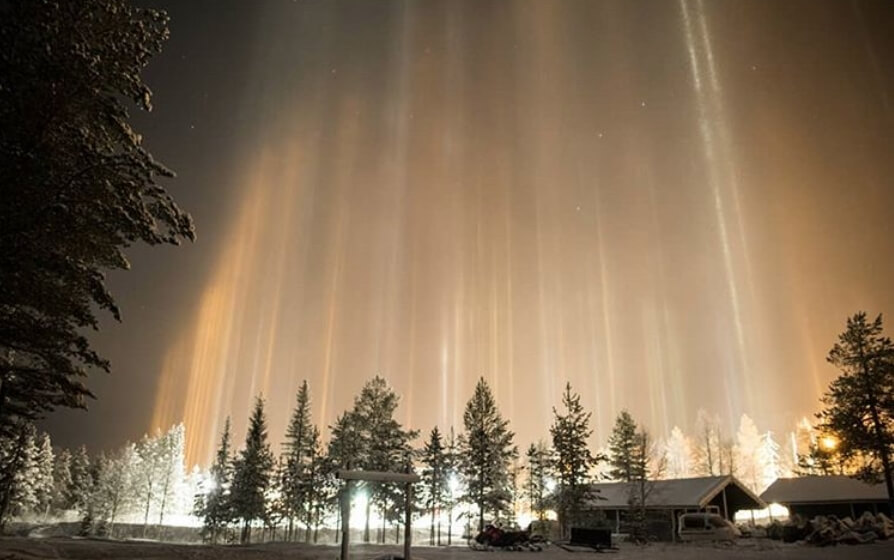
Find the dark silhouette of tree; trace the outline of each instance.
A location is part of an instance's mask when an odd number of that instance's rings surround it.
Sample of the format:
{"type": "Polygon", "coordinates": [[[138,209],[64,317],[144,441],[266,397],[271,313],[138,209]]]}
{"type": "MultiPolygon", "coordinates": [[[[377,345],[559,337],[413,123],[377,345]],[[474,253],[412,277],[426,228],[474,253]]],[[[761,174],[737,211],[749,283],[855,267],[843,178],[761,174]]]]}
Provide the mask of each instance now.
{"type": "Polygon", "coordinates": [[[273,475],[274,459],[267,440],[267,432],[263,400],[258,397],[251,417],[244,447],[235,461],[233,469],[233,481],[230,501],[234,517],[242,520],[241,543],[248,543],[251,538],[251,524],[256,520],[266,519],[266,493],[273,475]]]}
{"type": "Polygon", "coordinates": [[[439,429],[435,427],[431,432],[428,440],[423,447],[421,454],[421,460],[423,467],[421,471],[421,480],[423,491],[423,499],[426,507],[431,517],[430,536],[430,544],[441,544],[441,526],[440,515],[449,492],[449,458],[439,429]]]}
{"type": "Polygon", "coordinates": [[[232,520],[233,516],[231,511],[230,494],[232,479],[231,426],[230,418],[227,417],[213,464],[211,464],[209,482],[210,486],[201,505],[199,515],[204,519],[203,530],[203,537],[214,544],[232,520]]]}
{"type": "MultiPolygon", "coordinates": [[[[399,404],[399,398],[382,377],[377,376],[366,383],[355,400],[352,414],[356,420],[361,446],[357,465],[366,470],[403,472],[408,469],[409,458],[412,454],[411,441],[418,436],[418,432],[413,430],[405,430],[393,416],[399,404]]],[[[385,521],[399,522],[405,499],[403,485],[365,482],[368,494],[364,541],[368,542],[370,537],[369,514],[371,505],[375,502],[381,514],[383,523],[380,535],[381,542],[385,541],[385,521]]]]}
{"type": "Polygon", "coordinates": [[[529,502],[531,510],[542,523],[546,518],[546,512],[551,503],[549,487],[550,477],[553,471],[553,461],[551,451],[544,442],[539,441],[535,444],[531,444],[526,453],[528,475],[526,481],[524,489],[526,497],[529,502]]]}
{"type": "Polygon", "coordinates": [[[608,442],[609,452],[610,478],[617,481],[631,482],[641,477],[640,466],[636,462],[638,445],[637,434],[637,424],[627,410],[622,410],[617,418],[608,442]]]}
{"type": "Polygon", "coordinates": [[[481,378],[478,382],[472,397],[465,407],[464,422],[465,431],[460,441],[460,467],[465,481],[467,501],[478,506],[479,530],[483,530],[486,511],[498,516],[506,512],[511,499],[509,471],[511,463],[517,456],[517,450],[513,443],[514,434],[508,428],[508,420],[504,420],[498,410],[493,396],[485,380],[481,378]]]}
{"type": "Polygon", "coordinates": [[[12,436],[17,421],[34,419],[58,406],[83,407],[90,393],[83,382],[89,368],[109,370],[110,364],[91,348],[86,333],[98,327],[97,310],[107,311],[120,321],[120,312],[106,285],[104,270],[129,268],[124,249],[134,243],[173,244],[195,237],[191,218],[179,208],[156,179],[174,175],[142,148],[140,135],[130,127],[126,100],[150,111],[150,91],[139,74],[168,38],[168,16],[162,11],[133,7],[124,0],[80,0],[72,3],[47,0],[11,0],[0,4],[0,287],[0,435],[12,436]]]}
{"type": "Polygon", "coordinates": [[[586,501],[592,498],[590,482],[590,471],[601,458],[593,456],[588,447],[588,438],[593,434],[589,427],[591,413],[585,412],[580,402],[580,396],[572,391],[570,383],[567,383],[562,399],[564,414],[561,414],[553,407],[554,421],[550,429],[554,454],[554,470],[557,480],[555,499],[559,521],[563,534],[567,532],[571,525],[580,520],[586,501]]]}
{"type": "Polygon", "coordinates": [[[822,430],[838,438],[841,453],[848,455],[856,453],[863,455],[864,461],[856,476],[864,480],[885,483],[890,501],[894,506],[894,484],[891,460],[894,443],[894,343],[884,335],[881,314],[870,322],[864,311],[848,318],[846,330],[840,334],[826,360],[839,369],[842,374],[831,383],[822,399],[825,409],[818,414],[822,430]]]}
{"type": "MultiPolygon", "coordinates": [[[[313,488],[308,484],[311,471],[312,449],[317,428],[312,424],[310,414],[310,396],[306,379],[299,388],[296,398],[296,404],[286,431],[284,443],[285,470],[283,478],[283,500],[288,521],[288,540],[294,539],[294,523],[296,519],[305,524],[306,530],[310,525],[311,513],[308,502],[308,495],[313,488]]],[[[305,541],[310,536],[305,530],[305,541]]]]}

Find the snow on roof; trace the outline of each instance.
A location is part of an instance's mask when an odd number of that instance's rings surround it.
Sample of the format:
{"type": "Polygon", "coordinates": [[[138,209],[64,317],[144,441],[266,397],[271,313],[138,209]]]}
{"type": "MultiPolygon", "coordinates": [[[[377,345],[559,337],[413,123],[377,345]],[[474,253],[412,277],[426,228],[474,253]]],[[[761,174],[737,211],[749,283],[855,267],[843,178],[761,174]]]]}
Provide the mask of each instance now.
{"type": "Polygon", "coordinates": [[[870,501],[887,501],[887,493],[884,484],[870,484],[845,476],[808,476],[804,477],[777,479],[760,497],[767,503],[773,502],[783,504],[870,501]]]}
{"type": "MultiPolygon", "coordinates": [[[[659,480],[650,482],[651,489],[646,501],[649,507],[665,509],[678,508],[703,508],[727,486],[735,486],[759,507],[764,507],[762,500],[732,476],[714,476],[682,479],[659,480]]],[[[591,503],[596,509],[628,508],[632,483],[614,482],[592,484],[591,488],[598,491],[597,496],[591,503]]]]}

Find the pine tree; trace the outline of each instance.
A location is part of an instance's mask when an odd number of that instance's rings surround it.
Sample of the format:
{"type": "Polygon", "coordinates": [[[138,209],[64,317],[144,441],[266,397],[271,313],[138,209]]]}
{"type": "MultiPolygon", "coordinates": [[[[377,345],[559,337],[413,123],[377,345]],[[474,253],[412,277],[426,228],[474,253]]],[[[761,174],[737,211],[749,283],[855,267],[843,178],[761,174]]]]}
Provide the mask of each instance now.
{"type": "MultiPolygon", "coordinates": [[[[363,469],[379,471],[403,471],[407,469],[408,458],[412,453],[410,442],[417,436],[419,432],[405,430],[393,416],[399,404],[399,398],[383,378],[377,376],[365,384],[355,401],[352,413],[357,422],[361,445],[361,449],[358,460],[363,469]]],[[[383,521],[400,521],[402,508],[405,501],[403,487],[399,485],[372,483],[366,483],[368,495],[364,540],[369,542],[369,509],[374,502],[378,505],[383,521]]],[[[381,542],[385,540],[384,525],[381,534],[381,542]]]]}
{"type": "Polygon", "coordinates": [[[553,469],[557,478],[557,484],[555,496],[559,519],[563,534],[567,534],[571,526],[579,521],[587,500],[591,498],[590,485],[590,473],[599,458],[593,456],[588,447],[588,440],[592,433],[589,427],[591,413],[585,412],[580,402],[580,396],[572,391],[570,383],[567,383],[562,399],[565,414],[561,414],[553,407],[554,421],[550,429],[555,460],[553,469]]]}
{"type": "Polygon", "coordinates": [[[612,480],[627,482],[641,479],[643,474],[637,461],[637,450],[639,444],[637,438],[637,427],[636,423],[628,411],[623,410],[617,418],[609,439],[609,463],[611,467],[609,475],[612,480]]]}
{"type": "Polygon", "coordinates": [[[886,485],[889,501],[894,508],[894,467],[892,453],[894,446],[894,343],[884,335],[881,315],[871,322],[863,311],[847,319],[847,327],[828,354],[827,361],[839,369],[842,374],[831,383],[822,400],[826,408],[818,415],[823,431],[837,438],[839,446],[844,454],[859,453],[869,459],[857,476],[869,481],[883,481],[886,485]]]}
{"type": "Polygon", "coordinates": [[[83,382],[90,368],[109,370],[109,363],[92,349],[86,333],[99,327],[98,310],[108,311],[117,320],[121,316],[107,285],[104,270],[129,268],[124,250],[138,240],[150,245],[173,244],[195,237],[190,217],[178,208],[157,179],[173,174],[152,158],[129,123],[127,101],[149,110],[151,93],[139,74],[169,35],[165,12],[135,7],[122,0],[80,0],[76,2],[4,2],[0,19],[0,62],[4,85],[0,90],[0,334],[0,433],[8,433],[22,420],[33,420],[58,406],[81,407],[91,394],[83,382]]]}
{"type": "Polygon", "coordinates": [[[654,480],[662,478],[666,465],[666,458],[662,455],[654,457],[654,443],[649,433],[644,430],[639,430],[634,433],[629,459],[631,468],[632,478],[627,481],[629,491],[628,498],[630,510],[629,523],[629,529],[634,542],[643,543],[648,541],[647,528],[647,515],[649,499],[654,491],[654,480]]]}
{"type": "Polygon", "coordinates": [[[529,503],[531,511],[541,523],[545,519],[546,511],[550,505],[549,484],[553,463],[550,450],[544,442],[539,441],[535,444],[530,444],[526,454],[528,475],[525,487],[525,493],[529,503]]]}
{"type": "Polygon", "coordinates": [[[304,482],[306,489],[308,519],[305,534],[305,542],[310,542],[312,536],[312,540],[315,544],[318,539],[319,529],[325,514],[333,501],[335,494],[335,488],[334,479],[331,475],[330,462],[323,449],[318,428],[314,426],[310,439],[307,476],[304,482]]]}
{"type": "Polygon", "coordinates": [[[209,478],[207,482],[207,491],[198,513],[203,519],[203,536],[213,544],[216,544],[221,532],[232,520],[231,508],[229,499],[232,480],[232,458],[230,448],[230,418],[227,417],[215,459],[210,469],[209,478]]]}
{"type": "Polygon", "coordinates": [[[446,441],[445,468],[448,476],[448,493],[446,497],[447,519],[448,524],[447,533],[447,546],[452,545],[453,522],[454,510],[458,500],[458,496],[460,480],[459,474],[460,464],[457,438],[453,427],[451,426],[449,435],[446,441]]]}
{"type": "Polygon", "coordinates": [[[258,397],[251,417],[244,447],[234,465],[233,483],[231,494],[231,500],[234,516],[242,520],[241,543],[251,542],[251,526],[254,521],[264,519],[266,514],[266,492],[271,482],[272,472],[274,464],[273,456],[268,444],[263,400],[258,397]]]}
{"type": "Polygon", "coordinates": [[[517,457],[517,450],[513,443],[514,434],[508,429],[508,421],[501,417],[490,389],[482,377],[477,383],[473,396],[467,404],[464,413],[464,422],[465,432],[460,441],[460,464],[466,487],[466,500],[477,506],[479,530],[483,530],[485,515],[488,511],[497,516],[506,511],[510,501],[509,474],[510,463],[517,457]]]}
{"type": "Polygon", "coordinates": [[[449,478],[447,454],[440,431],[436,425],[431,432],[428,440],[424,445],[421,456],[423,467],[421,473],[421,479],[425,504],[431,518],[430,535],[430,545],[441,544],[441,511],[445,502],[445,498],[449,492],[449,478]]]}
{"type": "MultiPolygon", "coordinates": [[[[309,474],[312,439],[316,429],[310,419],[310,398],[308,385],[305,379],[299,388],[296,399],[296,404],[286,431],[284,444],[285,467],[283,481],[283,503],[288,521],[288,540],[294,540],[294,522],[296,518],[309,528],[311,514],[308,504],[308,486],[307,481],[309,474]]],[[[307,531],[304,538],[307,539],[307,531]]]]}
{"type": "Polygon", "coordinates": [[[665,443],[665,454],[667,458],[667,476],[672,479],[692,477],[692,444],[688,437],[683,434],[682,430],[678,427],[674,426],[669,437],[665,443]]]}

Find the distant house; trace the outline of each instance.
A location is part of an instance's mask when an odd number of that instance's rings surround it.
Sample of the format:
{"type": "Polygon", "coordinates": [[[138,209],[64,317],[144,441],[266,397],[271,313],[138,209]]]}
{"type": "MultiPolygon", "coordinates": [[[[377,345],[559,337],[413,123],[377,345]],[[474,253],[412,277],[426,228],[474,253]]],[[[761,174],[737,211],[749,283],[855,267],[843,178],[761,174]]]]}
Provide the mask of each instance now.
{"type": "MultiPolygon", "coordinates": [[[[675,538],[679,516],[684,513],[706,511],[719,513],[729,520],[733,519],[736,511],[742,510],[763,509],[767,504],[733,476],[706,477],[652,481],[649,494],[646,500],[649,533],[663,540],[671,540],[675,538]]],[[[600,483],[592,485],[599,498],[589,502],[589,508],[603,513],[616,533],[625,532],[626,519],[629,513],[631,491],[635,489],[634,483],[600,483]]]]}
{"type": "Polygon", "coordinates": [[[864,512],[891,514],[887,492],[884,484],[870,484],[845,476],[808,476],[804,477],[778,479],[760,496],[766,503],[778,503],[788,508],[791,515],[797,514],[807,517],[819,515],[832,515],[856,518],[864,512]]]}

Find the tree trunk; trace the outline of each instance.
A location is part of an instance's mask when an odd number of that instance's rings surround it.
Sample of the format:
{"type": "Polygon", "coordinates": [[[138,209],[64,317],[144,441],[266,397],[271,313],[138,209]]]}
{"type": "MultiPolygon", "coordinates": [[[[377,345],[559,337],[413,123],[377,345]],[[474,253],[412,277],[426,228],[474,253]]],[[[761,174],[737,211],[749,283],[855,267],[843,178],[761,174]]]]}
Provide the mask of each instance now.
{"type": "Polygon", "coordinates": [[[448,528],[447,543],[449,547],[452,543],[452,537],[453,509],[452,504],[448,509],[448,528]]]}

